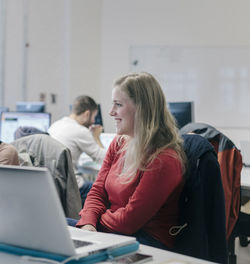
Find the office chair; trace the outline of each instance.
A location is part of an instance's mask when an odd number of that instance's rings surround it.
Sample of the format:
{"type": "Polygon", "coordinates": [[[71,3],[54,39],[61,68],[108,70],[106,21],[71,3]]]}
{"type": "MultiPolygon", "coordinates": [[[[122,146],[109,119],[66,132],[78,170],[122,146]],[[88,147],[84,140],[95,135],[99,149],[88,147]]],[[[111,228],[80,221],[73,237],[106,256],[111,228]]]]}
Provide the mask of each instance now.
{"type": "Polygon", "coordinates": [[[203,123],[190,123],[183,127],[180,131],[181,134],[191,132],[198,134],[204,137],[209,140],[214,147],[218,155],[218,159],[220,166],[222,180],[225,196],[226,220],[227,235],[229,258],[229,264],[236,264],[235,243],[236,237],[239,237],[241,242],[244,244],[244,237],[249,236],[250,232],[250,215],[240,212],[241,201],[240,182],[241,171],[243,166],[242,161],[242,157],[240,152],[232,141],[222,133],[211,126],[203,123]]]}
{"type": "Polygon", "coordinates": [[[62,144],[50,136],[46,134],[33,134],[28,136],[24,136],[16,140],[11,143],[16,149],[18,152],[21,167],[22,166],[27,166],[46,167],[50,172],[54,180],[59,197],[66,216],[67,217],[78,219],[79,215],[78,214],[82,207],[80,193],[77,184],[75,174],[74,175],[72,160],[70,151],[62,144]]]}

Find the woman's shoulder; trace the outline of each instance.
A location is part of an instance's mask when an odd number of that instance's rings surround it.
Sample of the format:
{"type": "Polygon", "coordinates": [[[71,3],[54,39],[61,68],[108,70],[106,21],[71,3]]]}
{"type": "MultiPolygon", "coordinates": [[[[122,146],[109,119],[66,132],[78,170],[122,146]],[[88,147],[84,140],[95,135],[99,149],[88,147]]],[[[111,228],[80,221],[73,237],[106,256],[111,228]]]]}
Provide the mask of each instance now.
{"type": "Polygon", "coordinates": [[[150,163],[147,165],[146,169],[153,172],[157,171],[157,173],[163,172],[162,173],[164,174],[171,171],[171,172],[178,173],[178,175],[182,175],[182,164],[179,156],[177,152],[173,149],[168,147],[169,148],[165,148],[159,151],[159,153],[154,156],[150,163]]]}
{"type": "Polygon", "coordinates": [[[112,149],[116,149],[117,150],[122,149],[125,144],[127,140],[127,137],[122,135],[116,135],[112,141],[110,145],[112,149]]]}
{"type": "Polygon", "coordinates": [[[173,163],[174,162],[180,163],[180,158],[177,152],[172,148],[167,147],[165,148],[160,151],[159,152],[156,156],[154,160],[156,163],[160,161],[161,162],[170,163],[168,162],[173,163]]]}
{"type": "Polygon", "coordinates": [[[161,155],[166,156],[164,155],[169,156],[176,156],[177,154],[176,150],[173,150],[175,149],[168,147],[166,147],[162,149],[159,153],[159,155],[161,155]]]}

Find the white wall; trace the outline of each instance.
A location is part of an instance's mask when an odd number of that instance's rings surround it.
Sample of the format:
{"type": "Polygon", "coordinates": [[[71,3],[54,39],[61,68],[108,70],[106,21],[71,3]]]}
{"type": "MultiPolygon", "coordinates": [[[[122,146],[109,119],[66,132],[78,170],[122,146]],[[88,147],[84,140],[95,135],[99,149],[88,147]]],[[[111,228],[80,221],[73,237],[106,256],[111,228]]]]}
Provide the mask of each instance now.
{"type": "Polygon", "coordinates": [[[101,9],[101,1],[95,0],[2,0],[7,2],[6,8],[7,20],[6,30],[7,34],[6,39],[5,83],[6,95],[4,99],[4,104],[14,110],[16,101],[21,100],[28,100],[33,101],[40,100],[40,94],[44,93],[47,110],[52,113],[52,119],[55,120],[64,115],[69,113],[69,106],[77,95],[82,94],[87,94],[95,98],[99,102],[100,98],[99,94],[100,80],[100,54],[101,36],[100,31],[101,9]],[[56,102],[52,103],[52,93],[56,98],[56,102]],[[24,47],[27,42],[29,47],[24,47]]]}
{"type": "Polygon", "coordinates": [[[102,1],[98,0],[72,0],[72,22],[71,27],[72,31],[71,36],[71,88],[72,94],[71,101],[77,94],[87,94],[93,97],[98,103],[100,100],[100,64],[101,42],[101,7],[102,1]]]}
{"type": "Polygon", "coordinates": [[[23,1],[12,0],[8,1],[4,0],[6,15],[5,20],[6,28],[4,37],[5,41],[3,53],[3,59],[2,57],[4,67],[3,84],[4,92],[3,105],[12,108],[15,106],[15,102],[22,98],[23,85],[24,81],[23,74],[23,63],[24,65],[23,51],[24,47],[23,42],[24,35],[23,28],[24,24],[23,15],[23,1]]]}
{"type": "Polygon", "coordinates": [[[32,1],[28,1],[28,42],[29,44],[27,58],[27,100],[39,100],[41,93],[44,93],[47,111],[52,112],[52,117],[58,116],[58,112],[63,114],[68,104],[67,100],[69,91],[65,95],[65,89],[70,88],[68,80],[70,67],[69,66],[70,49],[66,48],[70,38],[70,28],[68,28],[66,23],[70,18],[70,10],[66,10],[67,5],[66,1],[55,0],[51,1],[47,0],[43,1],[34,0],[32,1]],[[51,94],[55,94],[56,98],[56,104],[51,104],[51,94]]]}
{"type": "Polygon", "coordinates": [[[89,1],[83,0],[52,0],[29,0],[29,31],[30,41],[28,69],[29,75],[28,87],[32,98],[36,98],[37,91],[46,93],[46,102],[48,107],[48,111],[52,112],[53,121],[64,115],[69,113],[69,106],[77,95],[82,94],[87,94],[99,101],[100,43],[100,1],[94,0],[89,1]],[[51,103],[51,94],[56,94],[56,103],[51,103]]]}
{"type": "Polygon", "coordinates": [[[52,119],[56,119],[68,112],[68,104],[79,94],[88,94],[101,102],[105,128],[105,132],[114,132],[113,120],[107,115],[111,105],[111,93],[113,80],[119,76],[129,71],[129,48],[133,45],[159,45],[201,47],[217,47],[250,46],[250,19],[249,14],[250,0],[191,0],[187,1],[181,0],[22,0],[5,0],[8,4],[6,51],[7,58],[6,67],[5,85],[8,91],[4,101],[13,108],[17,99],[22,97],[20,95],[22,80],[23,21],[22,4],[26,2],[28,10],[28,28],[27,37],[29,45],[27,56],[27,80],[28,100],[39,100],[39,93],[46,93],[46,99],[48,110],[52,112],[52,119]],[[52,104],[50,98],[50,93],[57,94],[57,102],[52,104]]]}
{"type": "MultiPolygon", "coordinates": [[[[244,0],[211,0],[207,1],[193,0],[186,1],[178,0],[103,0],[102,29],[101,92],[102,103],[106,106],[105,111],[110,103],[110,98],[104,95],[111,93],[111,86],[113,79],[129,70],[129,49],[131,45],[160,45],[198,47],[211,47],[250,46],[250,19],[249,15],[250,1],[244,0]]],[[[109,130],[113,130],[113,122],[109,117],[105,116],[105,123],[109,130]]],[[[212,106],[212,101],[207,103],[212,106]]],[[[234,138],[237,133],[232,133],[234,138]]]]}

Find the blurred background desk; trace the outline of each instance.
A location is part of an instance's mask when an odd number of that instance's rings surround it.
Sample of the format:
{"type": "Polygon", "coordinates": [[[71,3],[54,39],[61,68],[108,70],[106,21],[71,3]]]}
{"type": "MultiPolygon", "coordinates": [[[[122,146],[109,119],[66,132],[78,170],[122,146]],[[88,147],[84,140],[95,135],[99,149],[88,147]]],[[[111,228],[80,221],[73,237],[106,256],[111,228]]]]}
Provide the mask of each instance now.
{"type": "Polygon", "coordinates": [[[241,173],[241,196],[244,197],[249,197],[250,199],[250,167],[243,167],[241,173]]]}
{"type": "MultiPolygon", "coordinates": [[[[92,158],[85,153],[82,153],[78,161],[78,171],[84,175],[84,177],[86,180],[95,181],[97,175],[101,167],[101,164],[94,161],[93,160],[92,158]]],[[[101,133],[100,138],[101,141],[105,149],[108,149],[109,146],[112,141],[116,135],[115,133],[101,133]]]]}
{"type": "Polygon", "coordinates": [[[84,153],[82,153],[79,159],[78,164],[78,170],[80,173],[93,175],[97,175],[101,167],[101,164],[94,161],[86,154],[84,153]]]}

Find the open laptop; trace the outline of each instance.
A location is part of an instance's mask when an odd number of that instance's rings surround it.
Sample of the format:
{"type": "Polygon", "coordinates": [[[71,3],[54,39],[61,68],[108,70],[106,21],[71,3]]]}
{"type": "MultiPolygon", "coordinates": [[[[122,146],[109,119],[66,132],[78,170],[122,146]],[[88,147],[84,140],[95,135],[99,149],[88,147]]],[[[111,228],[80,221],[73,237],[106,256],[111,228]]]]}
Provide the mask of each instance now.
{"type": "Polygon", "coordinates": [[[249,167],[250,167],[250,139],[249,141],[247,140],[243,140],[241,141],[240,142],[241,152],[244,166],[249,167]]]}
{"type": "Polygon", "coordinates": [[[0,243],[17,246],[23,248],[32,249],[66,256],[79,255],[82,257],[102,250],[118,248],[122,246],[135,244],[135,238],[133,237],[96,232],[85,231],[81,229],[67,226],[66,220],[63,211],[52,177],[46,168],[24,167],[1,165],[0,168],[0,217],[1,221],[0,228],[0,243]]]}

